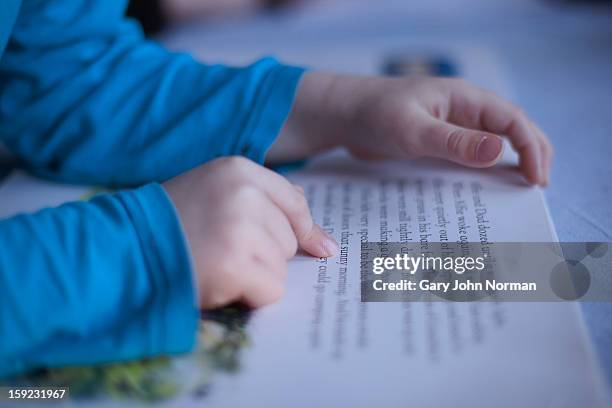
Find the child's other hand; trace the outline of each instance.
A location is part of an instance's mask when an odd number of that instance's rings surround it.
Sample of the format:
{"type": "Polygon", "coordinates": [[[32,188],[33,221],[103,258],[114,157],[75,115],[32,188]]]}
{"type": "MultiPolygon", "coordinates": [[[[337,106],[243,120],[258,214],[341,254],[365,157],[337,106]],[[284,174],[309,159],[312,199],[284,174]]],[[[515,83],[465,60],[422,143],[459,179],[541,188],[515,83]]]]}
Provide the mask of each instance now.
{"type": "Polygon", "coordinates": [[[244,158],[230,157],[218,159],[164,183],[164,187],[177,209],[192,253],[197,281],[200,304],[202,308],[213,308],[238,301],[243,302],[252,307],[258,307],[277,301],[284,292],[283,282],[286,274],[287,260],[295,255],[298,247],[317,257],[333,256],[338,250],[336,242],[317,225],[313,221],[303,191],[281,176],[244,158]]]}
{"type": "Polygon", "coordinates": [[[424,156],[437,157],[472,167],[491,167],[501,156],[503,147],[501,137],[507,137],[520,157],[520,168],[525,178],[531,183],[544,185],[548,183],[553,150],[545,135],[519,108],[491,93],[477,88],[460,79],[425,77],[384,78],[337,75],[313,72],[305,74],[300,85],[292,112],[280,137],[270,151],[269,159],[295,158],[343,144],[357,157],[372,159],[383,158],[407,158],[424,156]]]}

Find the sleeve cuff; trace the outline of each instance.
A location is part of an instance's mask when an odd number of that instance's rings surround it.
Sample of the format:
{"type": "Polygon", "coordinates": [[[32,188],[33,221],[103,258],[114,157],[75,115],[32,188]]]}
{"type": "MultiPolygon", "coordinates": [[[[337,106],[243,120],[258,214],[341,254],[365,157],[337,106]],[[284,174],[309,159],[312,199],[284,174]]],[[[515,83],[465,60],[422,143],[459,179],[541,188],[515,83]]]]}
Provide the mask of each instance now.
{"type": "Polygon", "coordinates": [[[262,82],[259,94],[256,100],[245,129],[239,142],[239,151],[245,156],[259,163],[263,163],[268,150],[277,137],[285,122],[291,110],[299,82],[306,69],[302,68],[276,64],[266,75],[262,82]]]}
{"type": "Polygon", "coordinates": [[[192,263],[185,236],[174,206],[162,186],[156,183],[152,183],[136,190],[132,197],[135,205],[128,205],[135,225],[139,233],[146,263],[155,296],[151,312],[155,316],[160,317],[153,320],[160,323],[152,326],[151,348],[154,353],[174,354],[191,350],[194,345],[198,319],[198,314],[196,306],[192,263]]]}

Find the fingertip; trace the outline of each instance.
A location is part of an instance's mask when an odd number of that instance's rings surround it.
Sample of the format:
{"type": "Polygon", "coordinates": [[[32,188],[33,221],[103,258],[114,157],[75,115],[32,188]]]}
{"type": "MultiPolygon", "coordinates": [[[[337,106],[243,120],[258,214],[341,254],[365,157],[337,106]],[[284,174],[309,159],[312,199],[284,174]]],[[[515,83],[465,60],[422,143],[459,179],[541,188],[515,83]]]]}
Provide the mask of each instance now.
{"type": "Polygon", "coordinates": [[[322,247],[322,252],[324,257],[331,257],[336,255],[340,253],[340,248],[337,242],[333,239],[326,239],[323,244],[322,247]]]}
{"type": "Polygon", "coordinates": [[[543,183],[544,179],[542,171],[542,160],[537,149],[536,149],[531,145],[527,145],[518,149],[519,157],[519,166],[527,182],[533,185],[540,185],[543,183]]]}
{"type": "Polygon", "coordinates": [[[543,186],[546,180],[545,171],[543,167],[539,167],[538,170],[538,185],[543,186]]]}
{"type": "Polygon", "coordinates": [[[545,155],[544,166],[545,166],[544,171],[545,177],[544,186],[548,186],[550,182],[551,164],[551,159],[549,155],[547,155],[546,157],[545,155]]]}
{"type": "Polygon", "coordinates": [[[321,257],[330,257],[339,253],[340,249],[339,245],[333,237],[319,226],[315,224],[313,227],[313,231],[311,236],[308,241],[300,243],[302,249],[314,256],[321,257]]]}
{"type": "Polygon", "coordinates": [[[503,143],[501,138],[497,136],[493,135],[488,135],[483,137],[478,144],[476,150],[476,157],[479,163],[492,165],[496,163],[502,155],[503,151],[503,143]]]}
{"type": "Polygon", "coordinates": [[[532,185],[537,185],[538,183],[537,176],[537,172],[534,168],[532,163],[528,160],[521,154],[519,157],[519,163],[518,168],[520,173],[527,184],[532,185]]]}
{"type": "Polygon", "coordinates": [[[541,178],[538,170],[536,170],[536,171],[532,173],[527,177],[527,181],[532,185],[535,185],[539,186],[542,184],[542,180],[541,178]]]}
{"type": "Polygon", "coordinates": [[[539,178],[537,172],[537,170],[529,169],[523,169],[523,175],[528,184],[533,185],[539,185],[540,183],[539,178]]]}
{"type": "Polygon", "coordinates": [[[540,175],[541,179],[539,183],[540,186],[542,187],[546,187],[548,184],[548,172],[546,168],[542,168],[540,171],[540,175]]]}
{"type": "Polygon", "coordinates": [[[336,255],[340,252],[340,248],[337,242],[332,235],[323,230],[320,226],[316,225],[316,227],[320,230],[323,237],[322,247],[326,257],[330,257],[336,255]]]}

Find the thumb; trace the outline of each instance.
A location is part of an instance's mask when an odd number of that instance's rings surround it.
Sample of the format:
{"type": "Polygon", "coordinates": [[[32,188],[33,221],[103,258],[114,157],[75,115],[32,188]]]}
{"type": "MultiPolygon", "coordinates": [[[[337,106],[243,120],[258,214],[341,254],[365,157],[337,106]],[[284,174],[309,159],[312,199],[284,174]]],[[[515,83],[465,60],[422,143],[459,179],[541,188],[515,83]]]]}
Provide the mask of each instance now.
{"type": "Polygon", "coordinates": [[[503,151],[503,143],[501,138],[495,134],[461,127],[441,121],[436,120],[434,125],[430,129],[421,141],[422,146],[421,149],[424,155],[446,159],[470,167],[489,167],[495,164],[501,156],[503,151]]]}

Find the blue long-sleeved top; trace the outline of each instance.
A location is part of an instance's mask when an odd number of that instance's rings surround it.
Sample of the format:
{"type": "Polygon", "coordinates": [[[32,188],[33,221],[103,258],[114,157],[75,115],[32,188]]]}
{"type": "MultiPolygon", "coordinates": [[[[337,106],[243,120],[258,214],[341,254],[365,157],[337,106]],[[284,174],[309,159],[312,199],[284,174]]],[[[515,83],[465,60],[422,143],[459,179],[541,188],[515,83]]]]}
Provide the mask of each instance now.
{"type": "Polygon", "coordinates": [[[137,25],[123,17],[125,0],[3,0],[0,4],[0,139],[26,168],[37,175],[63,181],[138,188],[0,221],[0,377],[7,377],[36,367],[94,363],[189,351],[193,344],[197,318],[189,251],[173,206],[159,182],[219,156],[241,154],[260,162],[279,131],[289,111],[302,70],[265,59],[245,68],[202,65],[186,55],[170,53],[153,42],[145,41],[137,25]]]}

